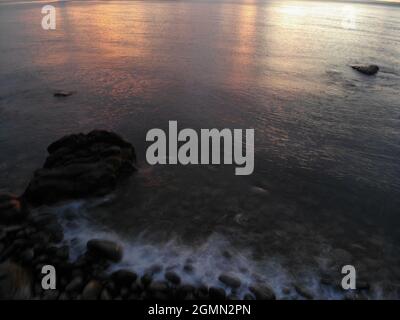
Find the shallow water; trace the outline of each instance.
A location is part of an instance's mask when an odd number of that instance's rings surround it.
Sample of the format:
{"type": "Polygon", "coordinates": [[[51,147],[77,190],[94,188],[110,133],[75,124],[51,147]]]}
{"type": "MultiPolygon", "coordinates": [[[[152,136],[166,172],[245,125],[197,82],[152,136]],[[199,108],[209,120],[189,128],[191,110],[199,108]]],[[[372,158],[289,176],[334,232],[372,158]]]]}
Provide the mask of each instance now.
{"type": "Polygon", "coordinates": [[[343,264],[355,264],[360,276],[373,284],[372,298],[397,297],[400,283],[398,214],[400,186],[400,105],[399,101],[400,7],[349,3],[284,1],[68,1],[57,3],[57,31],[41,30],[41,3],[0,3],[0,188],[22,193],[35,169],[43,165],[47,144],[66,134],[102,128],[116,131],[135,145],[141,170],[103,204],[66,205],[76,216],[73,223],[64,217],[65,209],[54,209],[64,218],[69,240],[74,240],[78,251],[89,235],[101,234],[125,241],[127,253],[124,263],[143,271],[147,265],[158,263],[180,270],[189,257],[199,271],[185,281],[213,283],[221,271],[234,271],[246,282],[265,281],[274,286],[280,297],[297,297],[296,293],[282,294],[282,290],[299,282],[320,297],[336,298],[342,295],[318,284],[324,273],[340,278],[338,271],[343,264]],[[146,133],[151,128],[167,128],[169,120],[178,120],[178,128],[255,128],[255,173],[248,177],[235,176],[233,166],[150,166],[145,163],[146,133]],[[382,69],[376,77],[365,77],[348,66],[357,63],[377,63],[382,69]],[[53,98],[53,90],[75,90],[74,95],[65,99],[53,98]]]}

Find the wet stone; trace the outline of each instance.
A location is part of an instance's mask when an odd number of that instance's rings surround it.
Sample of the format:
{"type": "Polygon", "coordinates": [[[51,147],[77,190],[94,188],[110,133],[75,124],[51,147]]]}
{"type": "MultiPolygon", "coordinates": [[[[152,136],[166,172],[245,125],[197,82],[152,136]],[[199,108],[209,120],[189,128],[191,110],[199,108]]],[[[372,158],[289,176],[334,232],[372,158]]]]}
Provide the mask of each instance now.
{"type": "Polygon", "coordinates": [[[174,272],[170,271],[165,273],[165,277],[167,280],[175,285],[179,285],[181,281],[181,278],[174,272]]]}
{"type": "Polygon", "coordinates": [[[215,300],[225,300],[226,296],[225,290],[221,288],[214,287],[210,287],[209,290],[209,295],[210,299],[215,300]]]}
{"type": "Polygon", "coordinates": [[[82,299],[85,300],[96,300],[99,296],[101,292],[102,288],[102,286],[99,282],[95,280],[91,280],[85,287],[82,293],[82,299]]]}
{"type": "Polygon", "coordinates": [[[233,288],[239,288],[241,285],[241,280],[237,278],[233,275],[229,274],[223,274],[218,277],[219,281],[223,283],[227,286],[233,288]]]}

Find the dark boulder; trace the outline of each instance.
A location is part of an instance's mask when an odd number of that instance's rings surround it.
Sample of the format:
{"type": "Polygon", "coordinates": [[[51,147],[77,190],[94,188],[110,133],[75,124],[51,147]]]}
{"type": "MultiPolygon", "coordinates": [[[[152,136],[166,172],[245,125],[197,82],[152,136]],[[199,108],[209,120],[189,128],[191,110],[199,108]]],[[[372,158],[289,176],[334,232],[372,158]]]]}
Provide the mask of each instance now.
{"type": "Polygon", "coordinates": [[[114,133],[106,131],[95,130],[87,134],[75,134],[66,136],[48,146],[49,154],[42,169],[36,171],[23,196],[32,205],[50,204],[65,200],[104,195],[113,191],[121,180],[131,174],[135,169],[136,156],[133,146],[114,133]]]}
{"type": "Polygon", "coordinates": [[[376,65],[352,65],[351,67],[355,70],[366,75],[372,75],[376,74],[379,70],[379,67],[376,65]]]}
{"type": "Polygon", "coordinates": [[[122,259],[123,255],[123,250],[122,246],[115,242],[107,240],[93,239],[87,242],[87,248],[89,255],[93,256],[93,257],[111,261],[118,262],[122,259]]]}

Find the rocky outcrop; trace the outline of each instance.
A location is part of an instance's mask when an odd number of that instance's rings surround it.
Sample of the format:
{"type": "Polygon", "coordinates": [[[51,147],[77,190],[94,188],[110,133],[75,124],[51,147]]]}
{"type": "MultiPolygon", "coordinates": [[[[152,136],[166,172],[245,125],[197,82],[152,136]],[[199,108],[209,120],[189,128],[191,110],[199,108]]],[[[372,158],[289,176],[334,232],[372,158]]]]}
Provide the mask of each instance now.
{"type": "Polygon", "coordinates": [[[351,67],[355,70],[366,75],[372,75],[376,74],[379,70],[379,67],[376,65],[352,65],[351,67]]]}
{"type": "Polygon", "coordinates": [[[95,130],[87,134],[75,134],[66,136],[48,146],[49,154],[42,169],[37,170],[23,196],[29,204],[35,205],[50,204],[65,200],[104,195],[113,191],[120,180],[130,175],[135,169],[136,157],[134,147],[115,133],[95,130]]]}

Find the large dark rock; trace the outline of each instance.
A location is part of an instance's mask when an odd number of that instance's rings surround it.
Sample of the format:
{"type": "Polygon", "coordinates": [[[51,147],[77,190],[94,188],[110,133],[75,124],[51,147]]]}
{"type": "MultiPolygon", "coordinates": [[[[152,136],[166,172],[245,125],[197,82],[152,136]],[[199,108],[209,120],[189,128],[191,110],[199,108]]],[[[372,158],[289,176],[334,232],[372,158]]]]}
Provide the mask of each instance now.
{"type": "Polygon", "coordinates": [[[0,193],[0,224],[6,224],[17,223],[24,219],[28,215],[28,211],[22,201],[16,196],[12,194],[6,193],[0,193]]]}
{"type": "Polygon", "coordinates": [[[75,134],[66,136],[48,146],[49,154],[42,169],[37,170],[23,196],[30,204],[35,205],[49,204],[64,200],[75,199],[93,196],[101,196],[113,191],[121,179],[130,175],[135,169],[136,156],[133,146],[116,134],[111,132],[95,130],[87,134],[75,134]]]}
{"type": "Polygon", "coordinates": [[[123,256],[123,250],[122,246],[112,241],[106,240],[97,239],[93,239],[87,242],[87,247],[88,253],[94,257],[106,260],[110,260],[115,262],[119,262],[123,256]]]}
{"type": "Polygon", "coordinates": [[[351,67],[355,70],[366,75],[372,75],[376,74],[379,70],[379,67],[376,65],[352,65],[351,67]]]}

